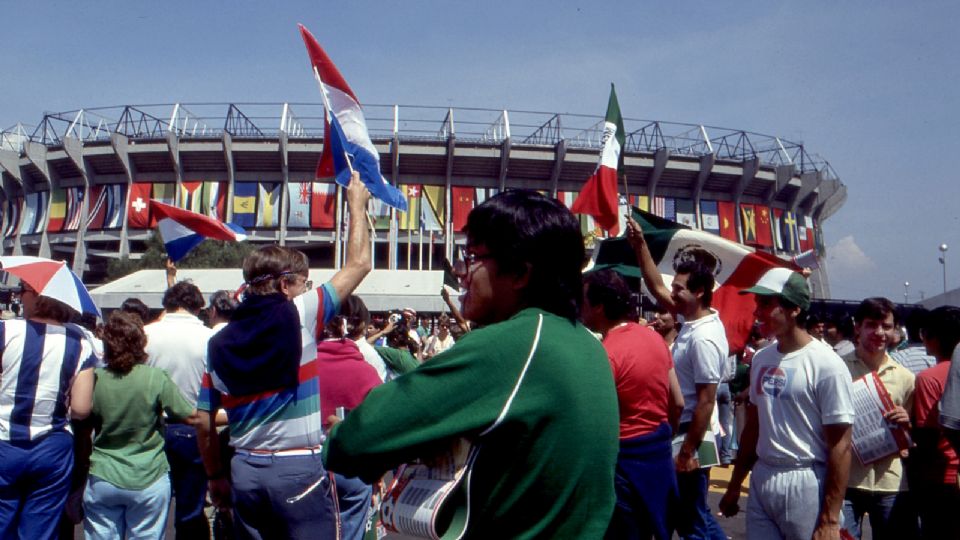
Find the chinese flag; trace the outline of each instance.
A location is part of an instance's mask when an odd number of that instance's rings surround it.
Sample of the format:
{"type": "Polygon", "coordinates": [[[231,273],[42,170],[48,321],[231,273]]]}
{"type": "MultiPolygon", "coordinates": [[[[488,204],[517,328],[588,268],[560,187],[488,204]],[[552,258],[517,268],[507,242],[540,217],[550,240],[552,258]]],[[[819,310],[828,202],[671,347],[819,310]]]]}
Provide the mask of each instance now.
{"type": "Polygon", "coordinates": [[[452,187],[452,198],[453,224],[455,232],[462,232],[467,222],[467,218],[475,203],[475,189],[472,187],[452,187]]]}

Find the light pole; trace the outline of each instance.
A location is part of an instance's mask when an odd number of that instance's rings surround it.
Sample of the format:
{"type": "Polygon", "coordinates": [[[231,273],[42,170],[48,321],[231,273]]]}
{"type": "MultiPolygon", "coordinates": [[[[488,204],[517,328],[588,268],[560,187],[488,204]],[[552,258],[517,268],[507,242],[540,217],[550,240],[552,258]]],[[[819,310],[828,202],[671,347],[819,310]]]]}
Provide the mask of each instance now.
{"type": "Polygon", "coordinates": [[[904,283],[904,303],[907,304],[908,302],[908,290],[910,283],[906,280],[904,283]]]}
{"type": "Polygon", "coordinates": [[[939,260],[942,266],[943,278],[943,289],[944,295],[947,291],[946,278],[946,253],[948,249],[948,245],[945,243],[941,243],[938,249],[941,253],[939,260]]]}

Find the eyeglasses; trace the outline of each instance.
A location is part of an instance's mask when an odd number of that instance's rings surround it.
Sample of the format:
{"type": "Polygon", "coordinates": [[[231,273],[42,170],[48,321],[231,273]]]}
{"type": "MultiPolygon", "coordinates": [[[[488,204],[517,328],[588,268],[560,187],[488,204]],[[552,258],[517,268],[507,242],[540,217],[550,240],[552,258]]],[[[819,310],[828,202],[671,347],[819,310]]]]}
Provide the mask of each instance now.
{"type": "Polygon", "coordinates": [[[459,276],[466,275],[469,268],[470,268],[477,262],[493,258],[493,254],[478,254],[474,252],[470,252],[462,251],[459,259],[454,262],[453,269],[454,273],[459,276]]]}
{"type": "Polygon", "coordinates": [[[313,285],[313,281],[305,277],[298,273],[294,272],[291,272],[283,272],[279,274],[279,277],[284,277],[293,275],[304,278],[304,285],[307,290],[312,290],[313,285]]]}

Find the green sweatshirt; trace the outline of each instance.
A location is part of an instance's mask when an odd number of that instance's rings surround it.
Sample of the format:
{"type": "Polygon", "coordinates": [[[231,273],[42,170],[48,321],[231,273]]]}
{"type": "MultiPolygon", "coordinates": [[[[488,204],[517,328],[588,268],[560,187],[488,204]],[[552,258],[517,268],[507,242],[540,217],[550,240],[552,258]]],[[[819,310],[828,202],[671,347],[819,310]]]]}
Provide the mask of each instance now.
{"type": "Polygon", "coordinates": [[[164,370],[143,365],[135,365],[129,373],[123,375],[101,368],[95,370],[96,379],[92,413],[95,423],[96,434],[91,460],[90,474],[102,479],[122,489],[137,490],[147,488],[170,469],[163,449],[165,443],[161,415],[164,410],[171,419],[183,420],[193,413],[193,409],[164,370]]]}
{"type": "Polygon", "coordinates": [[[602,538],[609,524],[615,500],[613,480],[618,448],[619,422],[617,396],[607,356],[601,344],[584,327],[539,309],[524,309],[509,320],[468,333],[453,348],[438,355],[411,372],[372,390],[362,404],[332,431],[323,448],[324,463],[330,470],[370,482],[400,464],[437,451],[462,435],[480,447],[471,480],[469,538],[602,538]]]}

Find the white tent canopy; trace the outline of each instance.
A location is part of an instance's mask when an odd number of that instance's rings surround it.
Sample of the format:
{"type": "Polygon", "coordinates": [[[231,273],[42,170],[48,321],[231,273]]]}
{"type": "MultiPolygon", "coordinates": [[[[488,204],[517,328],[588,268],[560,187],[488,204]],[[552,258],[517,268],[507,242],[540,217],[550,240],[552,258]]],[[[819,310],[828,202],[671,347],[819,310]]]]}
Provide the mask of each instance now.
{"type": "MultiPolygon", "coordinates": [[[[381,270],[373,270],[354,292],[363,299],[369,310],[375,312],[395,310],[409,307],[421,312],[445,312],[446,307],[440,295],[443,279],[443,271],[381,270]]],[[[119,308],[124,300],[131,297],[136,297],[152,308],[161,308],[163,295],[167,287],[165,270],[141,270],[96,288],[90,291],[94,301],[101,310],[119,308]]],[[[190,281],[198,286],[206,299],[214,292],[221,289],[234,290],[243,283],[242,271],[238,269],[178,269],[177,279],[190,281]]],[[[312,269],[309,276],[315,287],[319,287],[337,272],[329,269],[312,269]]]]}

